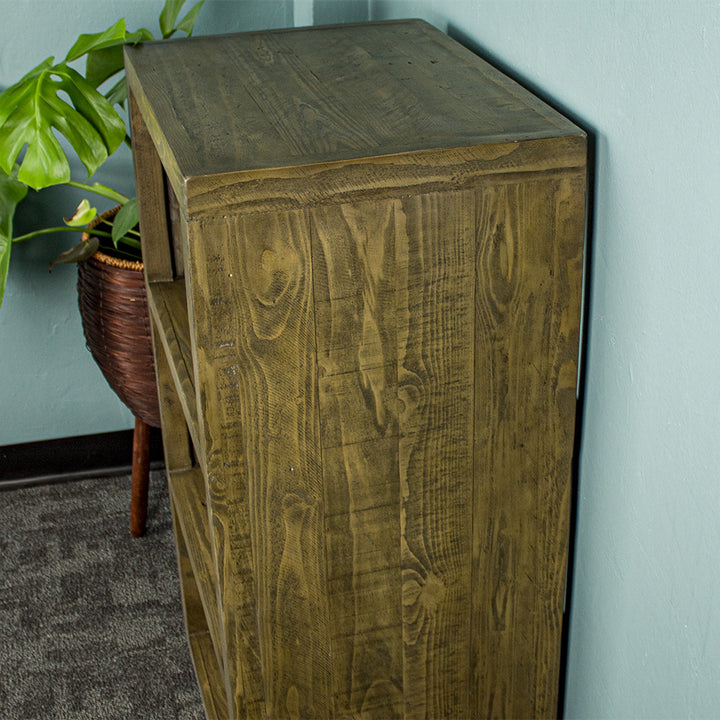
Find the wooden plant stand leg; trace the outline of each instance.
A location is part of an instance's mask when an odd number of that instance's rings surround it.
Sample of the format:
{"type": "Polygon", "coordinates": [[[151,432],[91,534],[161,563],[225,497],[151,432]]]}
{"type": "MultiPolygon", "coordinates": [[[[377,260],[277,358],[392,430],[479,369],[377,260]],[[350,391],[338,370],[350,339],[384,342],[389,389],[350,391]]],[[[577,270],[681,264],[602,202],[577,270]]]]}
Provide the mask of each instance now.
{"type": "Polygon", "coordinates": [[[142,535],[145,529],[147,512],[149,476],[150,434],[150,426],[136,416],[133,440],[131,501],[130,516],[130,530],[133,537],[138,537],[142,535]]]}

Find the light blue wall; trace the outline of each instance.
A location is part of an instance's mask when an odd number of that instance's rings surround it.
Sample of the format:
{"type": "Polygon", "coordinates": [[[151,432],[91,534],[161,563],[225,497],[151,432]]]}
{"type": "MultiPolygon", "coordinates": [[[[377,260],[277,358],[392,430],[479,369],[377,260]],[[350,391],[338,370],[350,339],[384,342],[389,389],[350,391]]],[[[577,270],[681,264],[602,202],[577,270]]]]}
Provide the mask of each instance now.
{"type": "MultiPolygon", "coordinates": [[[[720,521],[720,241],[720,3],[685,0],[379,0],[340,3],[208,2],[203,33],[284,25],[314,17],[315,22],[420,16],[463,40],[574,115],[596,135],[597,158],[584,435],[582,444],[575,580],[573,592],[566,714],[569,718],[720,718],[720,521]]],[[[8,302],[0,312],[0,444],[126,427],[130,421],[100,381],[80,339],[71,271],[46,276],[44,268],[52,252],[30,247],[16,254],[8,302]]],[[[155,23],[149,2],[0,0],[0,85],[46,54],[64,52],[73,33],[60,37],[56,5],[69,17],[77,7],[87,13],[88,30],[111,23],[115,6],[126,8],[130,26],[155,23]],[[41,49],[25,48],[30,26],[43,40],[41,49]]]]}

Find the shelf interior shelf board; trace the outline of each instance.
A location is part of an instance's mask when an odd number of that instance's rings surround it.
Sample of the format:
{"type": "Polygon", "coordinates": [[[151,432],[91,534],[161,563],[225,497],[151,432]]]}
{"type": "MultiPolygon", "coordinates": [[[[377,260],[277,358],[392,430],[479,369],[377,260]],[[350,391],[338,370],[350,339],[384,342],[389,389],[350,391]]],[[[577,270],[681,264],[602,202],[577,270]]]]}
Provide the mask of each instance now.
{"type": "MultiPolygon", "coordinates": [[[[221,642],[218,608],[215,590],[217,586],[210,542],[209,524],[206,500],[204,478],[200,469],[196,467],[185,471],[169,472],[169,486],[177,520],[183,535],[189,560],[206,620],[207,628],[218,651],[222,647],[221,642]]],[[[218,662],[222,662],[219,651],[218,662]]]]}
{"type": "Polygon", "coordinates": [[[151,316],[156,325],[160,339],[169,361],[169,366],[186,419],[196,452],[200,451],[199,437],[192,354],[189,328],[184,279],[181,278],[170,282],[151,282],[149,286],[148,299],[151,316]]]}

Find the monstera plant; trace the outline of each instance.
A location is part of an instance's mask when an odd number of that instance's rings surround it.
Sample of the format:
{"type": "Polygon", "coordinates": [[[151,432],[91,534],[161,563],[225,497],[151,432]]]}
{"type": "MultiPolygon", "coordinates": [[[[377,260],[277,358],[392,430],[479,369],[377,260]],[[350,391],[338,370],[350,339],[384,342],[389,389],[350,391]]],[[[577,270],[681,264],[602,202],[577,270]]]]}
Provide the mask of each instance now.
{"type": "MultiPolygon", "coordinates": [[[[103,32],[80,35],[61,62],[50,56],[0,94],[0,305],[2,301],[9,268],[12,245],[49,233],[78,231],[94,219],[97,211],[86,198],[75,213],[61,225],[13,237],[13,219],[16,208],[30,189],[38,190],[54,185],[68,185],[111,200],[123,206],[111,221],[93,230],[93,238],[70,249],[61,255],[56,262],[73,262],[90,257],[101,245],[117,255],[140,258],[140,237],[137,230],[136,201],[104,185],[74,180],[66,146],[70,146],[91,177],[123,142],[131,144],[122,112],[126,98],[122,48],[125,44],[157,39],[147,28],[128,32],[124,18],[103,32]],[[84,73],[72,66],[85,59],[84,73]],[[65,147],[58,138],[58,134],[66,141],[65,147]]],[[[178,32],[191,35],[202,1],[197,3],[179,20],[180,12],[186,0],[166,0],[158,19],[162,39],[170,38],[178,32]]]]}
{"type": "MultiPolygon", "coordinates": [[[[78,302],[86,344],[108,383],[136,418],[133,438],[130,531],[136,537],[144,531],[147,506],[149,447],[149,428],[160,424],[151,336],[141,258],[136,200],[129,198],[104,185],[74,178],[66,147],[72,149],[90,177],[123,142],[131,145],[122,114],[127,94],[123,69],[123,45],[155,39],[148,29],[128,32],[123,18],[102,33],[81,35],[60,63],[50,56],[0,95],[0,304],[4,293],[12,245],[54,232],[76,232],[89,226],[78,244],[65,251],[55,262],[78,262],[78,302]],[[37,190],[61,183],[114,201],[120,206],[99,214],[86,198],[63,225],[38,230],[18,236],[13,234],[13,216],[30,188],[37,190]],[[85,60],[84,73],[72,67],[85,60]]],[[[180,32],[191,35],[202,0],[179,19],[184,0],[165,0],[159,19],[161,38],[166,39],[180,32]]]]}

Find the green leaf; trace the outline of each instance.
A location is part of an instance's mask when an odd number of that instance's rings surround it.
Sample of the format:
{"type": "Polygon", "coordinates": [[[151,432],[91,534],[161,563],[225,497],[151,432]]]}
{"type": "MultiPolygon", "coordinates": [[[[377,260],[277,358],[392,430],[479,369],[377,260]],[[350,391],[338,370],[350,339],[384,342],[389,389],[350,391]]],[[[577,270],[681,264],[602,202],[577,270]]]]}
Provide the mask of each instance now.
{"type": "Polygon", "coordinates": [[[0,234],[0,306],[1,308],[9,268],[9,264],[12,245],[11,241],[4,239],[0,234]]]}
{"type": "Polygon", "coordinates": [[[126,79],[124,76],[106,93],[105,97],[111,104],[116,105],[123,106],[127,98],[127,90],[126,79]]]}
{"type": "Polygon", "coordinates": [[[5,172],[14,164],[24,145],[28,145],[18,176],[19,180],[36,189],[52,184],[65,182],[70,179],[70,166],[65,152],[54,135],[51,126],[44,117],[29,118],[24,104],[19,107],[20,112],[10,117],[0,129],[0,147],[9,149],[9,154],[0,157],[0,164],[5,172]]]}
{"type": "MultiPolygon", "coordinates": [[[[121,244],[139,251],[141,247],[141,244],[139,239],[127,235],[118,240],[118,250],[120,249],[119,246],[121,244]]],[[[139,260],[141,259],[141,253],[133,253],[127,252],[123,254],[125,254],[129,257],[139,260]]]]}
{"type": "Polygon", "coordinates": [[[27,187],[10,175],[0,172],[0,304],[1,306],[8,272],[12,242],[14,212],[17,206],[27,194],[27,187]]]}
{"type": "Polygon", "coordinates": [[[123,237],[138,224],[138,217],[137,202],[136,198],[132,198],[125,203],[118,212],[113,219],[112,234],[113,243],[117,247],[119,240],[123,237]]]}
{"type": "Polygon", "coordinates": [[[163,39],[170,37],[175,30],[175,23],[181,8],[185,1],[186,0],[166,0],[159,18],[159,23],[163,39]]]}
{"type": "Polygon", "coordinates": [[[58,264],[63,264],[80,262],[88,259],[97,252],[100,242],[98,238],[93,236],[86,242],[82,241],[77,245],[61,253],[50,265],[49,270],[52,271],[53,267],[58,264]]]}
{"type": "Polygon", "coordinates": [[[89,52],[104,48],[124,42],[126,34],[126,25],[125,20],[123,17],[105,31],[94,34],[81,34],[64,59],[66,63],[75,60],[89,52]]]}
{"type": "Polygon", "coordinates": [[[49,56],[35,67],[29,71],[15,84],[7,89],[7,91],[20,86],[24,86],[28,80],[34,77],[40,72],[53,66],[54,62],[54,56],[49,56]]]}
{"type": "Polygon", "coordinates": [[[197,18],[198,14],[204,3],[204,0],[201,0],[187,13],[181,22],[177,25],[176,29],[186,33],[188,37],[191,36],[193,31],[195,22],[197,18]]]}
{"type": "Polygon", "coordinates": [[[136,44],[140,42],[156,40],[152,32],[144,28],[142,28],[132,33],[127,33],[125,39],[124,44],[136,44]]]}
{"type": "Polygon", "coordinates": [[[50,56],[35,68],[28,73],[19,81],[5,90],[0,95],[0,127],[14,110],[18,103],[22,102],[23,98],[32,93],[34,88],[33,78],[52,67],[54,58],[50,56]]]}
{"type": "Polygon", "coordinates": [[[89,52],[87,56],[85,76],[87,80],[93,87],[98,88],[103,82],[123,69],[123,44],[111,46],[94,51],[89,52]]]}
{"type": "Polygon", "coordinates": [[[124,44],[134,44],[138,42],[155,39],[150,30],[141,29],[133,33],[128,33],[119,41],[109,46],[90,50],[87,54],[85,77],[91,85],[96,88],[106,80],[124,69],[123,48],[124,44]]]}
{"type": "Polygon", "coordinates": [[[13,218],[16,207],[25,197],[28,190],[27,186],[20,182],[13,176],[0,172],[0,235],[8,239],[12,237],[12,230],[13,218]]]}
{"type": "Polygon", "coordinates": [[[64,218],[65,224],[70,227],[84,227],[96,217],[97,213],[97,209],[91,206],[89,200],[83,199],[77,208],[74,214],[71,218],[64,218]]]}
{"type": "MultiPolygon", "coordinates": [[[[60,76],[62,89],[67,93],[78,112],[92,124],[104,141],[108,154],[112,154],[124,140],[127,129],[123,120],[109,102],[98,92],[77,72],[71,68],[65,66],[61,72],[55,72],[60,76]]],[[[95,171],[88,168],[90,175],[95,171]]]]}
{"type": "Polygon", "coordinates": [[[53,127],[68,140],[91,175],[124,140],[126,130],[124,122],[109,102],[76,71],[64,64],[50,65],[47,60],[0,96],[0,166],[8,174],[26,144],[27,150],[17,178],[36,189],[68,181],[70,177],[70,167],[66,154],[54,134],[53,127]],[[62,91],[67,94],[71,103],[57,94],[62,91]]]}

